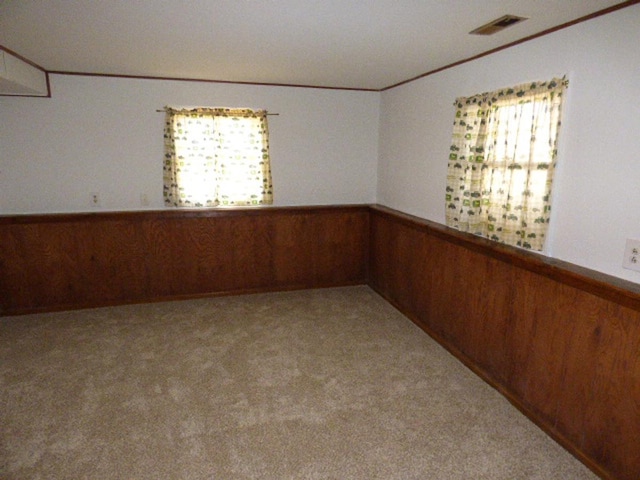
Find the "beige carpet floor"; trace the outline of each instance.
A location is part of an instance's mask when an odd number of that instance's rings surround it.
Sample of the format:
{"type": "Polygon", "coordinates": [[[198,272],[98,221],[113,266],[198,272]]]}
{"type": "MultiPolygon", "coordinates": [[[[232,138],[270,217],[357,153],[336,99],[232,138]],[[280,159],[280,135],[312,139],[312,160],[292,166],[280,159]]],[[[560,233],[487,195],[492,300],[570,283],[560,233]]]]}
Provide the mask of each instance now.
{"type": "Polygon", "coordinates": [[[0,479],[563,479],[591,479],[596,477],[493,390],[374,292],[365,286],[205,299],[0,318],[0,479]]]}

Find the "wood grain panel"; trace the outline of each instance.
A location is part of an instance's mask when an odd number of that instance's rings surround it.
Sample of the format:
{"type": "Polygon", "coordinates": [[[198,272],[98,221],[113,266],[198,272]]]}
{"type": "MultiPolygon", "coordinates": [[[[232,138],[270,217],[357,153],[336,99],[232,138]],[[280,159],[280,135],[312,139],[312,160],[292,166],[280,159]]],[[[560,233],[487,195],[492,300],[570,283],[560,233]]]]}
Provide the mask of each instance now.
{"type": "Polygon", "coordinates": [[[0,216],[0,314],[10,314],[219,294],[359,284],[366,283],[368,252],[368,206],[330,206],[283,208],[161,211],[50,215],[0,216]]]}
{"type": "Polygon", "coordinates": [[[605,478],[640,479],[640,286],[555,260],[497,244],[382,207],[371,207],[370,285],[495,387],[539,425],[597,473],[605,478]]]}

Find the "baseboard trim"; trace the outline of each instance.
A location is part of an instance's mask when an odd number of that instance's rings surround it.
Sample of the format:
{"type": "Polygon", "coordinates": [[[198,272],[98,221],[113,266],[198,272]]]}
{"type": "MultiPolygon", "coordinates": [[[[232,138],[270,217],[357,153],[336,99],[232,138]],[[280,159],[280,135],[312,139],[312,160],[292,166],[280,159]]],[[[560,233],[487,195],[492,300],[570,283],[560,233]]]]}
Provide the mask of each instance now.
{"type": "Polygon", "coordinates": [[[231,296],[236,296],[283,292],[316,289],[336,288],[367,285],[366,281],[357,281],[353,282],[332,283],[312,285],[304,284],[296,284],[273,287],[267,287],[222,291],[215,291],[195,294],[173,295],[163,296],[127,301],[113,301],[99,302],[73,303],[48,307],[15,309],[7,312],[3,312],[0,316],[15,317],[26,315],[78,310],[91,309],[110,307],[184,301],[231,296]]]}

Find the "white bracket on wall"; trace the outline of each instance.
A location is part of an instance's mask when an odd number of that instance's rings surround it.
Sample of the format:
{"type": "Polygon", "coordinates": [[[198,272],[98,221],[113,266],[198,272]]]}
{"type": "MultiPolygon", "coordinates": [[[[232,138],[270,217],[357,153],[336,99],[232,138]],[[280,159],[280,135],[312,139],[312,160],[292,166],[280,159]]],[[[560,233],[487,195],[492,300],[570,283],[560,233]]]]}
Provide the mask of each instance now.
{"type": "Polygon", "coordinates": [[[47,73],[43,70],[32,65],[12,53],[5,50],[0,45],[0,95],[17,96],[28,96],[49,97],[49,88],[47,78],[47,73]]]}

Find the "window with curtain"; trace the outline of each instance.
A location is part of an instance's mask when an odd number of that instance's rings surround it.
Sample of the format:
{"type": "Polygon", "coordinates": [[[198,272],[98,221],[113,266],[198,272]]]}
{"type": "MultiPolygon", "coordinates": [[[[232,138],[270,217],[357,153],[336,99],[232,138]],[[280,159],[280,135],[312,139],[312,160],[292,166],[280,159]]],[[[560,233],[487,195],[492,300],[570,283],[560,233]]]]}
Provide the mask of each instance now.
{"type": "Polygon", "coordinates": [[[178,110],[166,107],[164,138],[165,159],[163,171],[165,205],[181,207],[250,206],[273,204],[273,197],[270,164],[267,113],[263,110],[219,108],[199,108],[188,110],[178,110]]]}
{"type": "Polygon", "coordinates": [[[448,164],[446,195],[446,224],[451,227],[485,237],[503,243],[537,251],[543,250],[551,213],[551,190],[557,155],[558,134],[560,129],[563,94],[568,83],[566,79],[555,78],[549,81],[535,82],[469,97],[458,97],[455,102],[456,110],[448,164]]]}

